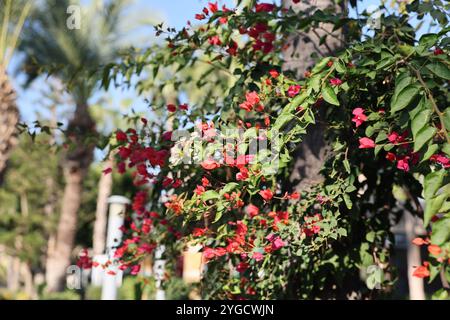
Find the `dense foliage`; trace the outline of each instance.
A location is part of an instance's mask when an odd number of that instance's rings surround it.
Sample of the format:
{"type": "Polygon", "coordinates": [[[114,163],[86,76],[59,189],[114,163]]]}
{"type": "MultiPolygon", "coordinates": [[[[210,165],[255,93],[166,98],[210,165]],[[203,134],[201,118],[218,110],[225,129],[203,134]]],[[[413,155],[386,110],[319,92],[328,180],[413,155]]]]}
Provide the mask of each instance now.
{"type": "Polygon", "coordinates": [[[448,6],[440,1],[416,1],[402,7],[401,13],[381,14],[380,28],[364,35],[367,14],[354,19],[329,11],[297,12],[273,4],[252,2],[236,10],[211,4],[195,17],[204,24],[195,27],[190,25],[178,32],[158,26],[155,31],[167,41],[142,52],[129,52],[120,63],[106,66],[102,83],[107,86],[122,75],[132,83],[132,76],[145,73],[149,78],[136,84],[141,91],[153,93],[148,118],[133,118],[135,127],[117,131],[115,148],[119,172],[132,171],[140,192],[135,195],[131,214],[124,228],[126,238],[116,252],[122,268],[137,274],[142,259],[152,253],[156,245],[166,245],[165,257],[170,261],[166,272],[174,272],[178,255],[189,245],[200,244],[207,267],[201,286],[203,298],[320,298],[371,297],[385,294],[396,279],[389,260],[394,241],[390,228],[404,213],[393,193],[394,188],[402,188],[409,198],[406,208],[422,217],[430,235],[414,243],[428,245],[429,261],[415,270],[415,275],[433,280],[438,274],[444,288],[438,293],[444,295],[450,279],[450,189],[448,169],[450,165],[449,50],[448,6]],[[334,56],[318,59],[316,65],[300,79],[294,71],[282,71],[283,57],[287,37],[294,32],[316,27],[325,22],[334,24],[336,29],[346,27],[346,46],[334,56]],[[326,162],[322,169],[323,181],[299,190],[290,178],[294,163],[293,150],[304,140],[308,128],[325,123],[328,149],[326,162]],[[411,23],[412,18],[433,23],[435,32],[418,35],[411,23]],[[185,100],[196,85],[204,93],[193,102],[185,100]],[[205,64],[209,67],[201,75],[188,71],[205,64]],[[171,70],[176,72],[172,79],[165,77],[171,70]],[[419,198],[427,203],[423,211],[419,198]]]}

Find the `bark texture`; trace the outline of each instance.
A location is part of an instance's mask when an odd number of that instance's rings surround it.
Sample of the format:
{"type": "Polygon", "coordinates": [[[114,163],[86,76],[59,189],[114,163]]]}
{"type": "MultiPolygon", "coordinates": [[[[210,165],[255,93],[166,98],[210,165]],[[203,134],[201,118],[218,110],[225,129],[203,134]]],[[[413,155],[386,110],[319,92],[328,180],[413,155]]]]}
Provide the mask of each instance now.
{"type": "Polygon", "coordinates": [[[16,103],[16,94],[9,81],[6,71],[2,65],[0,65],[0,183],[1,185],[6,167],[7,161],[10,155],[12,149],[17,143],[17,131],[16,126],[19,120],[19,112],[16,103]]]}
{"type": "Polygon", "coordinates": [[[69,139],[71,140],[63,166],[65,181],[65,185],[61,209],[61,213],[56,233],[55,241],[49,241],[48,256],[46,270],[47,291],[51,292],[62,291],[64,287],[66,271],[71,262],[72,254],[76,232],[78,213],[82,197],[83,182],[93,158],[94,143],[89,138],[95,134],[95,124],[89,113],[88,107],[87,103],[78,103],[76,109],[73,119],[70,121],[67,132],[69,139]]]}
{"type": "MultiPolygon", "coordinates": [[[[334,25],[321,23],[317,28],[312,28],[307,32],[300,31],[291,35],[288,39],[288,46],[283,54],[285,62],[283,66],[283,70],[289,70],[295,72],[298,78],[302,78],[307,70],[313,66],[316,60],[314,57],[315,54],[321,57],[333,55],[342,45],[344,40],[344,36],[342,31],[332,31],[334,25]],[[328,34],[326,41],[321,45],[319,44],[321,37],[328,34]]],[[[304,139],[299,145],[294,154],[295,163],[290,178],[291,183],[297,191],[303,191],[314,185],[323,181],[320,171],[326,159],[328,149],[324,136],[326,125],[319,116],[317,120],[317,124],[309,128],[304,139]]],[[[283,5],[287,8],[291,7],[297,12],[313,12],[318,9],[333,8],[334,12],[343,12],[343,9],[332,0],[304,0],[296,4],[289,0],[284,0],[283,5]]]]}

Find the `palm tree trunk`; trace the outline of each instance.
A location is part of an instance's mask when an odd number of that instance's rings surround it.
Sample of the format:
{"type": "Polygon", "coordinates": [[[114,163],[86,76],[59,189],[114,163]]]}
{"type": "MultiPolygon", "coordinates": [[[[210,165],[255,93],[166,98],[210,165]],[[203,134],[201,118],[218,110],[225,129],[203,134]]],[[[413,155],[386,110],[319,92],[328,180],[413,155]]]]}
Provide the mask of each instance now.
{"type": "Polygon", "coordinates": [[[52,292],[64,290],[64,283],[67,267],[71,264],[72,253],[76,233],[77,219],[82,197],[83,182],[93,158],[93,150],[95,145],[90,138],[95,135],[95,124],[89,113],[87,103],[78,103],[76,109],[73,119],[70,121],[67,132],[68,138],[72,141],[66,156],[63,170],[66,184],[64,190],[62,202],[60,219],[58,225],[54,245],[48,251],[49,256],[47,261],[46,272],[47,291],[52,292]]]}
{"type": "MultiPolygon", "coordinates": [[[[307,70],[313,66],[315,62],[313,54],[323,57],[332,55],[343,45],[344,39],[344,35],[342,31],[332,31],[334,25],[321,23],[318,28],[312,28],[307,32],[302,31],[291,35],[288,39],[288,48],[283,52],[284,62],[283,69],[288,70],[295,71],[298,77],[302,78],[307,70]],[[328,34],[326,41],[320,45],[320,38],[328,34]]],[[[302,191],[317,183],[321,182],[323,178],[319,173],[325,161],[328,148],[324,138],[325,126],[319,117],[317,124],[309,128],[305,138],[295,151],[295,163],[290,178],[292,186],[298,191],[302,191]]],[[[315,8],[323,10],[328,7],[333,7],[336,13],[340,12],[344,12],[342,7],[338,5],[332,0],[303,0],[296,5],[290,0],[283,0],[283,5],[287,8],[291,7],[297,12],[301,11],[306,12],[315,8]]]]}
{"type": "MultiPolygon", "coordinates": [[[[96,211],[96,216],[94,225],[93,236],[93,255],[99,255],[104,253],[106,240],[107,211],[108,209],[108,199],[111,194],[113,181],[112,173],[106,174],[102,173],[99,182],[98,187],[98,191],[96,211]]],[[[104,169],[112,168],[113,164],[113,160],[111,156],[104,164],[104,169]]]]}
{"type": "Polygon", "coordinates": [[[9,81],[6,71],[2,65],[0,65],[0,185],[2,182],[4,173],[9,156],[12,149],[17,142],[16,134],[17,134],[16,126],[19,120],[19,112],[16,103],[16,94],[9,81]]]}

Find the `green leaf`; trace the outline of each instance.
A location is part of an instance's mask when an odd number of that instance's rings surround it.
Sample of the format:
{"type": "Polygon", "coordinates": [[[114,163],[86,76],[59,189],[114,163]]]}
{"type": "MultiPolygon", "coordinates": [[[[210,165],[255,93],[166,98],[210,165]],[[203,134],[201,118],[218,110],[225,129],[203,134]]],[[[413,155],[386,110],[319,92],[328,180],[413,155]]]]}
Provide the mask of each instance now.
{"type": "Polygon", "coordinates": [[[449,239],[450,241],[450,217],[446,216],[434,222],[432,226],[431,243],[440,246],[444,245],[449,239]]]}
{"type": "Polygon", "coordinates": [[[403,109],[409,105],[417,95],[419,92],[419,87],[415,84],[411,84],[409,85],[408,85],[399,92],[396,96],[394,95],[391,101],[391,113],[394,113],[399,111],[403,109]]]}
{"type": "Polygon", "coordinates": [[[366,240],[371,243],[374,241],[375,237],[375,233],[376,232],[372,231],[366,234],[366,240]]]}
{"type": "Polygon", "coordinates": [[[333,89],[328,85],[326,85],[326,86],[322,88],[322,95],[325,101],[333,105],[339,106],[339,102],[335,93],[333,89]]]}
{"type": "Polygon", "coordinates": [[[211,199],[216,199],[220,198],[220,194],[213,190],[208,190],[202,194],[202,200],[204,201],[213,200],[211,199]]]}
{"type": "Polygon", "coordinates": [[[436,132],[436,128],[432,127],[425,127],[418,132],[415,138],[414,145],[414,152],[416,152],[420,150],[427,142],[433,138],[436,132]]]}
{"type": "Polygon", "coordinates": [[[427,64],[425,67],[430,71],[437,76],[446,80],[450,80],[450,69],[444,63],[438,62],[434,62],[427,64]]]}
{"type": "Polygon", "coordinates": [[[432,47],[438,40],[439,38],[437,34],[433,33],[430,33],[422,35],[419,41],[419,45],[423,47],[428,49],[432,47]]]}
{"type": "Polygon", "coordinates": [[[444,193],[441,194],[431,199],[426,199],[426,202],[424,216],[424,222],[425,226],[427,226],[434,215],[438,213],[444,202],[448,197],[448,195],[444,193]]]}
{"type": "Polygon", "coordinates": [[[424,199],[428,199],[432,198],[441,187],[444,177],[446,174],[446,169],[442,169],[437,171],[429,173],[425,178],[424,183],[424,199]]]}
{"type": "Polygon", "coordinates": [[[437,144],[432,144],[428,146],[427,150],[424,154],[422,158],[421,162],[428,160],[431,156],[437,152],[438,148],[439,148],[437,144]]]}
{"type": "Polygon", "coordinates": [[[232,190],[239,186],[239,184],[235,182],[229,182],[231,183],[227,183],[220,191],[221,196],[222,195],[226,193],[228,193],[232,190]]]}

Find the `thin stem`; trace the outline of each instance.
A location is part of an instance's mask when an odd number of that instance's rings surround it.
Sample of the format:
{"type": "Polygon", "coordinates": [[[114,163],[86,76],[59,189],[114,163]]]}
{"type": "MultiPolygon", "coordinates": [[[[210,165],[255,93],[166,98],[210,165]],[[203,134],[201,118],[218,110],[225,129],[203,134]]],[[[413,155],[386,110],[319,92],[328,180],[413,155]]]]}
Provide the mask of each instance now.
{"type": "MultiPolygon", "coordinates": [[[[11,6],[12,0],[7,0],[6,2],[6,6],[4,14],[3,21],[0,38],[0,64],[4,63],[3,62],[3,59],[5,55],[6,51],[7,29],[8,29],[11,6]]],[[[5,68],[6,70],[6,66],[5,64],[5,68]]]]}
{"type": "Polygon", "coordinates": [[[429,88],[428,88],[426,84],[421,76],[420,71],[410,65],[410,66],[416,74],[417,77],[419,81],[424,88],[427,95],[430,100],[431,103],[434,111],[438,116],[440,121],[441,126],[443,130],[444,135],[448,143],[450,144],[450,139],[447,128],[445,126],[444,113],[440,111],[429,88]]]}

